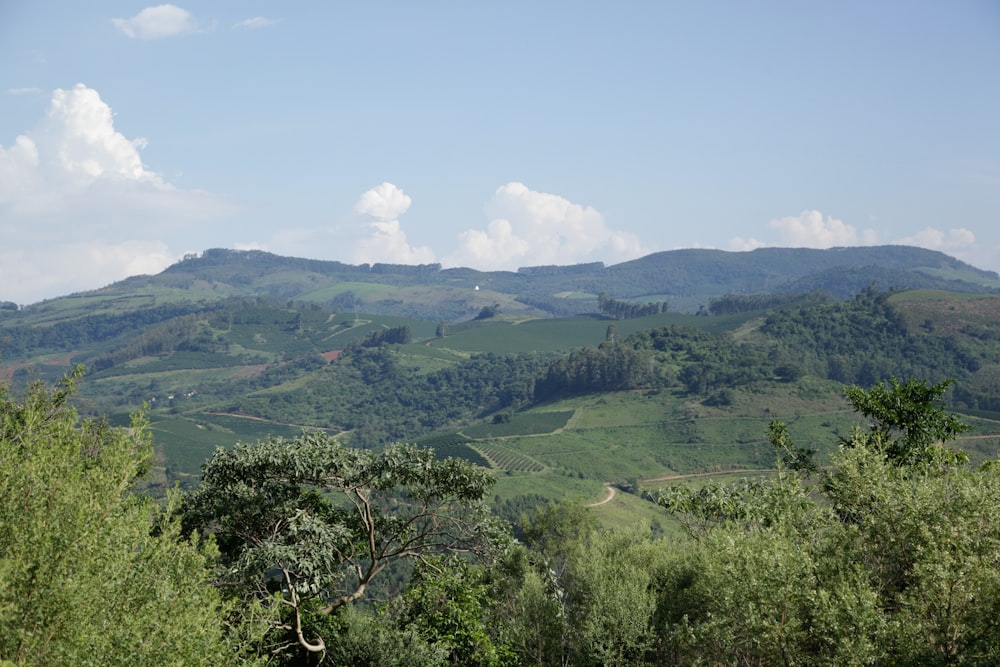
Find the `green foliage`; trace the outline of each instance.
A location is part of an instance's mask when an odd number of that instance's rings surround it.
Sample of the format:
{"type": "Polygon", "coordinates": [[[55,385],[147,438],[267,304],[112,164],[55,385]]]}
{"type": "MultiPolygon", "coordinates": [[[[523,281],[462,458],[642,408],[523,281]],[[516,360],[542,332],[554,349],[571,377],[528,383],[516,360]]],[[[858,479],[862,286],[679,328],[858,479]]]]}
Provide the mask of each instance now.
{"type": "Polygon", "coordinates": [[[629,665],[641,664],[653,641],[653,618],[656,607],[656,596],[652,585],[658,553],[648,539],[649,531],[641,527],[626,531],[606,531],[598,529],[591,511],[579,505],[564,503],[543,508],[531,519],[524,519],[523,539],[530,549],[529,564],[518,573],[520,584],[512,599],[511,635],[522,664],[629,665]]]}
{"type": "Polygon", "coordinates": [[[475,317],[475,320],[487,320],[496,317],[500,311],[500,304],[494,304],[492,305],[484,306],[475,317]]]}
{"type": "MultiPolygon", "coordinates": [[[[698,519],[695,539],[673,554],[663,571],[659,610],[665,628],[658,651],[672,656],[670,664],[897,664],[906,665],[993,664],[1000,656],[997,615],[1000,597],[1000,476],[995,462],[973,471],[959,460],[926,453],[936,440],[961,433],[960,423],[935,403],[947,386],[895,382],[868,390],[852,390],[852,403],[876,423],[868,433],[859,429],[833,459],[833,469],[818,488],[788,473],[756,484],[708,485],[701,491],[671,491],[661,495],[661,503],[676,514],[698,519]]],[[[771,436],[781,458],[794,462],[809,458],[792,444],[782,423],[772,423],[771,436]]]]}
{"type": "Polygon", "coordinates": [[[149,468],[152,450],[144,418],[138,417],[129,429],[112,427],[100,420],[79,420],[67,402],[78,372],[53,391],[35,384],[19,402],[0,389],[0,656],[22,665],[162,665],[165,655],[178,664],[209,665],[238,662],[236,654],[226,649],[218,594],[208,581],[208,560],[215,554],[213,544],[195,536],[182,540],[178,523],[158,508],[128,490],[149,468]]]}
{"type": "Polygon", "coordinates": [[[310,384],[310,391],[302,391],[296,386],[243,397],[235,400],[228,406],[231,412],[255,415],[277,421],[352,430],[352,443],[362,446],[371,446],[418,436],[458,421],[508,408],[516,408],[530,402],[535,378],[544,361],[536,355],[506,355],[480,354],[427,374],[405,365],[398,351],[384,347],[355,349],[318,373],[310,384]]]}
{"type": "Polygon", "coordinates": [[[447,662],[449,648],[448,644],[432,643],[423,638],[417,628],[404,626],[387,613],[368,613],[355,607],[345,607],[329,617],[323,635],[328,638],[327,649],[323,664],[340,665],[355,667],[443,667],[447,662]]]}
{"type": "Polygon", "coordinates": [[[378,347],[384,344],[409,344],[412,340],[412,335],[411,328],[405,324],[400,326],[381,330],[373,331],[369,333],[361,340],[357,342],[357,346],[362,347],[378,347]]]}
{"type": "Polygon", "coordinates": [[[435,553],[475,552],[485,557],[505,539],[482,502],[493,481],[487,472],[460,459],[436,460],[431,450],[395,445],[381,453],[347,448],[331,437],[314,432],[295,439],[238,445],[229,451],[220,449],[205,465],[202,484],[185,502],[186,525],[214,532],[222,553],[219,576],[226,590],[247,600],[265,601],[280,595],[288,618],[275,629],[274,643],[288,643],[310,653],[324,653],[327,644],[323,635],[307,636],[311,615],[324,615],[363,597],[374,579],[394,563],[425,558],[435,553]]]}
{"type": "Polygon", "coordinates": [[[817,467],[813,459],[816,453],[815,449],[796,447],[788,432],[787,425],[779,420],[772,420],[768,427],[768,438],[775,450],[781,465],[793,470],[808,474],[816,471],[817,467]]]}
{"type": "Polygon", "coordinates": [[[424,437],[417,440],[416,444],[421,447],[432,449],[437,459],[459,458],[484,467],[490,467],[490,462],[468,444],[473,442],[463,434],[451,433],[424,437]]]}
{"type": "Polygon", "coordinates": [[[819,292],[810,293],[768,294],[756,294],[752,295],[740,294],[728,294],[709,300],[708,312],[713,315],[720,315],[769,310],[782,307],[800,306],[807,306],[825,302],[829,300],[829,295],[819,292]]]}
{"type": "Polygon", "coordinates": [[[632,345],[605,342],[596,348],[585,348],[571,352],[569,355],[550,364],[544,375],[535,383],[534,398],[540,402],[561,395],[632,389],[649,386],[654,380],[650,355],[632,345]]]}
{"type": "Polygon", "coordinates": [[[951,384],[950,380],[928,387],[926,382],[911,379],[904,384],[891,377],[889,385],[881,382],[866,390],[856,386],[846,387],[845,393],[855,410],[873,421],[870,431],[872,442],[880,442],[885,448],[885,454],[893,463],[911,465],[917,463],[956,462],[962,455],[943,448],[943,443],[952,440],[970,428],[957,417],[946,412],[939,401],[951,384]]]}
{"type": "Polygon", "coordinates": [[[600,313],[617,320],[631,319],[660,314],[667,311],[668,304],[664,302],[651,302],[644,304],[635,303],[611,298],[605,291],[598,295],[598,307],[600,313]]]}
{"type": "Polygon", "coordinates": [[[390,608],[390,613],[401,627],[413,629],[426,641],[445,650],[447,663],[472,667],[498,667],[513,663],[514,655],[494,616],[496,603],[484,581],[482,571],[471,567],[466,561],[456,558],[443,559],[430,559],[419,565],[413,584],[390,608]]]}

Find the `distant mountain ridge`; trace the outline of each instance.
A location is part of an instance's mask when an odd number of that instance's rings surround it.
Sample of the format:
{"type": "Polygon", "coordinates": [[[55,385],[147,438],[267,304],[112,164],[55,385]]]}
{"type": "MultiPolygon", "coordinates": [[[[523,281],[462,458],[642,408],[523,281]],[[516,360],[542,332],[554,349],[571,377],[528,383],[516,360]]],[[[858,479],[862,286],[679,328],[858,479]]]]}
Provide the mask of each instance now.
{"type": "Polygon", "coordinates": [[[74,297],[97,294],[135,295],[154,290],[172,290],[174,300],[201,300],[250,295],[318,303],[336,308],[448,321],[462,319],[497,301],[507,313],[521,312],[531,316],[558,316],[595,310],[596,296],[605,292],[615,299],[666,301],[673,311],[694,312],[719,296],[734,294],[780,294],[800,292],[823,292],[837,299],[850,298],[873,283],[882,289],[932,289],[970,293],[1000,293],[1000,275],[980,269],[940,252],[909,246],[866,246],[823,249],[769,247],[739,252],[708,249],[669,250],[610,266],[601,263],[524,267],[514,271],[481,271],[469,268],[444,268],[439,264],[407,265],[384,263],[353,265],[336,261],[286,257],[259,250],[212,249],[189,255],[155,276],[137,276],[74,297]]]}

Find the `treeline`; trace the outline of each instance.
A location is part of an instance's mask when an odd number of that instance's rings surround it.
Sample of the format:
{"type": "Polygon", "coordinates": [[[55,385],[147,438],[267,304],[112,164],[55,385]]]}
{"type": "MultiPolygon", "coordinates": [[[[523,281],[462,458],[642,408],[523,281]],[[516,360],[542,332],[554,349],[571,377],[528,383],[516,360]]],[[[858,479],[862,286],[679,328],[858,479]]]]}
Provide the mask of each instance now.
{"type": "Polygon", "coordinates": [[[626,343],[605,342],[596,348],[582,348],[550,363],[542,376],[535,382],[534,399],[540,402],[562,395],[634,389],[649,387],[659,383],[652,355],[626,343]]]}
{"type": "Polygon", "coordinates": [[[352,347],[359,348],[363,348],[378,347],[384,344],[409,344],[412,340],[412,333],[411,328],[407,324],[375,331],[368,333],[364,338],[352,345],[352,347]]]}
{"type": "Polygon", "coordinates": [[[831,299],[825,292],[810,292],[808,293],[774,294],[759,294],[753,295],[731,294],[725,295],[711,299],[708,308],[708,313],[712,315],[722,315],[735,314],[786,307],[792,304],[800,305],[804,307],[827,302],[831,299]]]}
{"type": "Polygon", "coordinates": [[[598,297],[598,307],[600,313],[617,320],[632,319],[667,312],[668,306],[667,302],[651,302],[644,304],[614,299],[605,292],[601,292],[598,297]]]}
{"type": "Polygon", "coordinates": [[[49,350],[71,350],[83,345],[107,341],[127,335],[134,331],[180,316],[203,310],[205,306],[192,303],[176,303],[149,307],[127,312],[90,315],[49,325],[27,325],[11,323],[0,327],[0,353],[5,358],[14,358],[36,354],[49,350]]]}
{"type": "Polygon", "coordinates": [[[233,391],[239,397],[228,403],[226,410],[286,422],[350,430],[352,444],[368,447],[395,440],[412,438],[450,424],[504,410],[524,407],[532,401],[536,380],[548,361],[541,355],[512,355],[480,354],[441,370],[425,374],[401,364],[397,353],[389,347],[361,347],[347,351],[337,361],[313,372],[308,391],[271,390],[265,395],[246,395],[236,386],[233,391]]]}
{"type": "Polygon", "coordinates": [[[95,374],[143,357],[165,355],[179,350],[197,352],[218,352],[221,344],[217,342],[205,324],[201,315],[195,314],[172,318],[168,321],[148,329],[113,352],[98,357],[90,362],[89,367],[95,374]]]}

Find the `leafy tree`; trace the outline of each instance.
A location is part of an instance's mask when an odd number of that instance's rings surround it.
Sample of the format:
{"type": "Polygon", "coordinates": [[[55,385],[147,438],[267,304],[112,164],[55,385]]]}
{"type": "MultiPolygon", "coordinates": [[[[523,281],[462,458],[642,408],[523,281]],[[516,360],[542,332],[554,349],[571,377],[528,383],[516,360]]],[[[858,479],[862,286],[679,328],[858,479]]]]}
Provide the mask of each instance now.
{"type": "Polygon", "coordinates": [[[522,664],[640,665],[653,640],[652,621],[657,598],[652,585],[659,551],[650,541],[648,530],[641,527],[622,531],[609,531],[598,528],[592,511],[579,504],[563,503],[550,505],[538,511],[533,519],[524,519],[524,539],[529,548],[530,566],[520,571],[520,585],[511,603],[510,631],[522,664]]]}
{"type": "Polygon", "coordinates": [[[327,642],[318,629],[311,636],[307,631],[314,615],[325,616],[363,597],[373,580],[394,563],[424,559],[436,553],[473,552],[485,556],[505,538],[481,501],[494,482],[487,471],[458,459],[436,460],[432,451],[409,446],[391,446],[382,453],[348,448],[326,434],[308,433],[298,438],[237,445],[232,450],[218,450],[204,467],[202,485],[187,499],[185,514],[189,526],[214,532],[222,553],[220,581],[227,590],[248,600],[268,601],[276,596],[284,613],[272,632],[273,650],[295,647],[309,653],[324,653],[327,642]]]}
{"type": "Polygon", "coordinates": [[[846,387],[845,393],[855,410],[873,421],[870,429],[871,441],[884,443],[886,457],[897,464],[908,464],[946,460],[955,463],[961,456],[938,445],[953,439],[970,428],[954,415],[947,413],[939,400],[951,384],[950,380],[929,387],[926,382],[912,379],[903,384],[893,377],[889,383],[880,382],[868,390],[855,386],[846,387]]]}
{"type": "Polygon", "coordinates": [[[484,571],[471,567],[467,561],[454,557],[429,559],[418,565],[416,576],[412,586],[389,608],[398,626],[414,630],[426,641],[445,650],[449,664],[477,667],[495,667],[514,663],[514,653],[493,612],[496,605],[484,580],[484,571]]]}
{"type": "Polygon", "coordinates": [[[34,384],[20,401],[0,389],[0,658],[20,665],[162,665],[167,657],[175,664],[198,665],[235,664],[239,658],[225,647],[219,596],[208,580],[213,545],[192,535],[189,541],[180,538],[180,526],[163,511],[129,490],[148,471],[153,454],[145,419],[136,416],[130,429],[112,427],[100,420],[81,420],[67,402],[81,368],[54,390],[34,384]]]}

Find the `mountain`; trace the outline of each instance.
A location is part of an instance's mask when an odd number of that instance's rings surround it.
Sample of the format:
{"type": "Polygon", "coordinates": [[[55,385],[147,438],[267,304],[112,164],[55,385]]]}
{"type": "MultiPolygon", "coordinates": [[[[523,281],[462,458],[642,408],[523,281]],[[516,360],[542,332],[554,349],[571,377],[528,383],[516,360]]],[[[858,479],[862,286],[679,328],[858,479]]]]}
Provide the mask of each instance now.
{"type": "MultiPolygon", "coordinates": [[[[695,249],[666,251],[607,267],[601,262],[566,266],[523,267],[516,271],[479,271],[467,268],[443,268],[438,264],[417,265],[379,264],[349,265],[340,262],[284,257],[262,251],[208,250],[199,255],[190,254],[158,275],[132,277],[98,290],[72,295],[71,299],[90,301],[130,298],[141,308],[150,302],[205,301],[234,296],[261,296],[314,303],[330,308],[444,321],[460,320],[475,315],[482,307],[499,303],[505,312],[536,316],[560,316],[596,310],[596,297],[603,292],[616,299],[666,301],[670,310],[690,313],[707,306],[712,299],[723,295],[821,292],[838,299],[848,299],[873,283],[884,289],[933,289],[970,293],[994,293],[1000,290],[1000,275],[982,270],[939,252],[909,246],[870,246],[821,250],[800,248],[762,248],[747,252],[695,249]]],[[[56,298],[27,308],[45,312],[71,306],[56,298]]]]}

